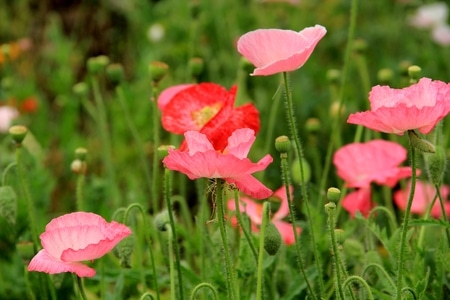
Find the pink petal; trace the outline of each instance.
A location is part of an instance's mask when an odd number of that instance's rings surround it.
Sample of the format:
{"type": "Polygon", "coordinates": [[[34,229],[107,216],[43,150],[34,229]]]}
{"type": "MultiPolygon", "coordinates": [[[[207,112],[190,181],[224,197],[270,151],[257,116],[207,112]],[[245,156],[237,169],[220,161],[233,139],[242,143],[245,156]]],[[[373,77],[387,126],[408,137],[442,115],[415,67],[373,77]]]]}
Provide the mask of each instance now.
{"type": "MultiPolygon", "coordinates": [[[[271,196],[279,198],[281,200],[281,204],[279,208],[275,214],[273,215],[272,220],[280,220],[289,215],[289,205],[286,193],[286,189],[283,185],[282,187],[275,191],[273,195],[271,196]]],[[[292,201],[294,200],[293,195],[293,190],[294,192],[293,186],[290,186],[289,189],[290,196],[292,201]]]]}
{"type": "Polygon", "coordinates": [[[272,195],[273,192],[254,177],[251,175],[243,175],[243,176],[232,178],[226,178],[226,181],[231,184],[235,184],[238,189],[244,193],[256,199],[263,199],[267,198],[272,195]]]}
{"type": "Polygon", "coordinates": [[[292,30],[272,29],[260,29],[246,33],[238,41],[237,46],[239,53],[248,59],[256,68],[252,75],[261,75],[265,76],[283,72],[293,71],[303,66],[310,56],[316,45],[326,33],[326,29],[323,26],[317,25],[315,26],[306,28],[298,33],[292,30]]]}
{"type": "Polygon", "coordinates": [[[193,155],[197,152],[204,152],[209,150],[213,150],[214,152],[214,148],[210,142],[205,135],[195,131],[188,131],[184,133],[188,149],[189,155],[193,155]]]}
{"type": "Polygon", "coordinates": [[[165,107],[172,99],[177,93],[185,89],[194,85],[195,84],[181,84],[179,85],[172,86],[168,88],[167,88],[161,92],[159,96],[157,101],[158,103],[158,108],[162,111],[165,107]]]}
{"type": "Polygon", "coordinates": [[[13,120],[19,116],[19,113],[17,109],[13,107],[7,106],[3,106],[1,107],[0,108],[0,132],[8,132],[9,129],[13,120]]]}
{"type": "MultiPolygon", "coordinates": [[[[291,245],[295,243],[295,239],[294,232],[292,226],[294,226],[290,223],[289,223],[282,221],[273,221],[273,223],[277,228],[281,235],[286,245],[291,245]]],[[[301,233],[301,228],[297,226],[296,225],[296,229],[297,235],[301,233]]]]}
{"type": "Polygon", "coordinates": [[[233,155],[241,159],[246,158],[256,138],[253,130],[245,128],[235,130],[232,134],[228,139],[228,146],[224,149],[224,154],[228,154],[233,155]]]}
{"type": "Polygon", "coordinates": [[[370,211],[372,207],[371,198],[371,192],[370,188],[362,188],[350,193],[346,196],[344,198],[342,202],[342,207],[349,212],[352,217],[356,216],[355,215],[356,211],[359,211],[362,215],[367,216],[370,211]]]}
{"type": "MultiPolygon", "coordinates": [[[[245,214],[249,216],[249,217],[253,224],[260,225],[262,222],[262,204],[256,202],[250,199],[241,196],[240,201],[240,211],[245,214]]],[[[236,210],[235,206],[234,199],[229,202],[229,209],[234,210],[236,210]]]]}
{"type": "Polygon", "coordinates": [[[50,274],[56,274],[66,272],[71,272],[75,274],[80,277],[92,277],[96,274],[95,270],[89,267],[78,262],[64,262],[57,259],[53,257],[44,249],[36,254],[31,261],[28,266],[28,271],[33,271],[44,272],[50,274]]]}
{"type": "Polygon", "coordinates": [[[441,24],[441,25],[434,27],[432,31],[432,37],[434,41],[438,44],[442,46],[449,46],[450,44],[450,27],[446,24],[441,24]]]}

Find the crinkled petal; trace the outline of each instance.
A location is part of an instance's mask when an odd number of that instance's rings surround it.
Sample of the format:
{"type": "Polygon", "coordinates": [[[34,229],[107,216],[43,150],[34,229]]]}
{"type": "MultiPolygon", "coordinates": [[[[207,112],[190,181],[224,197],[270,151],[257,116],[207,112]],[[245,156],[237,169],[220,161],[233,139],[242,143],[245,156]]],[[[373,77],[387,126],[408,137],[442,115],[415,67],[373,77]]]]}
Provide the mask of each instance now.
{"type": "Polygon", "coordinates": [[[231,184],[235,184],[238,189],[244,193],[256,199],[263,199],[267,198],[271,196],[273,192],[254,177],[251,175],[244,175],[239,177],[229,178],[224,179],[231,184]]]}
{"type": "MultiPolygon", "coordinates": [[[[295,240],[294,231],[292,227],[293,226],[291,223],[283,222],[285,221],[274,220],[273,223],[276,227],[280,233],[286,245],[291,245],[295,243],[295,240]]],[[[298,236],[301,232],[301,227],[296,226],[296,231],[298,236]]]]}
{"type": "Polygon", "coordinates": [[[188,131],[184,133],[189,155],[193,155],[197,152],[203,152],[211,150],[215,151],[214,150],[214,148],[211,143],[205,135],[195,131],[188,131]]]}
{"type": "Polygon", "coordinates": [[[172,86],[163,90],[160,94],[157,101],[158,107],[160,110],[164,110],[166,106],[178,92],[179,92],[194,85],[192,84],[182,84],[178,85],[172,86]]]}
{"type": "Polygon", "coordinates": [[[359,211],[362,215],[367,216],[370,211],[372,207],[371,198],[371,192],[370,188],[362,188],[352,192],[345,196],[342,202],[342,207],[349,212],[352,217],[356,216],[355,215],[356,211],[359,211]]]}
{"type": "Polygon", "coordinates": [[[76,273],[75,274],[80,277],[92,277],[96,274],[95,270],[85,265],[78,262],[64,262],[52,257],[44,248],[35,255],[31,261],[28,266],[28,271],[32,271],[43,272],[50,274],[56,274],[66,272],[76,273]]]}
{"type": "Polygon", "coordinates": [[[250,150],[256,138],[253,130],[245,128],[235,130],[232,134],[228,139],[228,146],[224,149],[224,154],[228,154],[236,156],[238,158],[243,159],[247,157],[250,150]]]}
{"type": "Polygon", "coordinates": [[[261,75],[265,76],[277,73],[292,71],[297,69],[304,65],[312,53],[316,45],[326,33],[326,29],[323,26],[317,25],[315,26],[306,28],[300,32],[296,32],[291,30],[273,29],[260,29],[246,33],[238,41],[237,46],[238,52],[248,59],[256,68],[252,75],[261,75]]]}

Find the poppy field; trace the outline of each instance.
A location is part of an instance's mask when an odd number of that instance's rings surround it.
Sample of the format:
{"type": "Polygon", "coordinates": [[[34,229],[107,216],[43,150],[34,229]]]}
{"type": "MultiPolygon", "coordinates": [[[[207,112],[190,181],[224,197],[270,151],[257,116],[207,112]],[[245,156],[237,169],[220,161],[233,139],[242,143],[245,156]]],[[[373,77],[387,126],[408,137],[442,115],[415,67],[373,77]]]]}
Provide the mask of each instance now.
{"type": "Polygon", "coordinates": [[[449,8],[445,2],[413,0],[251,0],[214,0],[44,1],[20,0],[0,4],[0,299],[80,299],[84,300],[283,299],[450,299],[450,180],[447,161],[450,154],[450,43],[449,8]]]}

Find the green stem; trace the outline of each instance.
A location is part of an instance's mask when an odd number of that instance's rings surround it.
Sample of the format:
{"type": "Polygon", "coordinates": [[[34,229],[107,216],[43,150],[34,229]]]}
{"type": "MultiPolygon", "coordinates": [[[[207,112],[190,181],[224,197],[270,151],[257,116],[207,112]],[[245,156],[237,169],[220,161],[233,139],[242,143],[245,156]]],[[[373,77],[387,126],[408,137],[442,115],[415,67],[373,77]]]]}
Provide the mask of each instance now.
{"type": "Polygon", "coordinates": [[[83,300],[87,300],[88,299],[85,293],[84,286],[81,278],[78,276],[74,274],[73,276],[75,277],[76,284],[78,288],[79,294],[79,298],[83,300]]]}
{"type": "Polygon", "coordinates": [[[202,288],[207,288],[212,292],[214,300],[218,300],[218,293],[216,288],[211,284],[205,282],[198,284],[193,290],[190,299],[190,300],[194,300],[196,299],[195,297],[198,291],[202,288]]]}
{"type": "Polygon", "coordinates": [[[17,165],[17,162],[11,162],[4,170],[2,176],[2,186],[6,186],[6,181],[7,175],[11,169],[17,165]]]}
{"type": "MultiPolygon", "coordinates": [[[[168,231],[168,238],[169,258],[170,282],[170,286],[171,294],[170,299],[175,300],[177,299],[176,293],[177,295],[176,286],[175,272],[174,259],[174,245],[175,243],[173,235],[174,229],[172,226],[166,226],[166,227],[168,231]]],[[[179,298],[182,299],[184,298],[179,298]]]]}
{"type": "Polygon", "coordinates": [[[109,188],[108,190],[113,202],[113,206],[117,208],[121,206],[121,201],[120,196],[117,185],[116,178],[116,173],[112,161],[112,150],[111,141],[108,129],[107,122],[107,118],[105,106],[100,90],[98,81],[96,77],[92,75],[91,79],[92,89],[93,87],[94,98],[96,105],[96,120],[98,123],[98,127],[99,134],[102,144],[103,150],[102,157],[105,167],[108,178],[109,184],[109,188]]]}
{"type": "Polygon", "coordinates": [[[234,196],[236,211],[236,216],[238,220],[239,225],[241,228],[248,243],[250,247],[256,262],[258,262],[258,254],[255,247],[251,236],[246,225],[243,221],[242,216],[240,209],[239,196],[239,192],[236,188],[234,191],[234,196]]]}
{"type": "Polygon", "coordinates": [[[341,274],[340,266],[341,264],[340,253],[338,249],[335,232],[335,217],[336,203],[330,202],[325,205],[326,210],[328,214],[328,228],[330,236],[331,241],[332,253],[334,259],[335,271],[336,280],[335,281],[335,287],[338,293],[337,299],[345,300],[343,289],[342,287],[341,274]]]}
{"type": "MultiPolygon", "coordinates": [[[[432,208],[437,200],[438,194],[436,193],[431,202],[428,206],[427,208],[424,216],[423,219],[426,220],[430,219],[431,212],[432,208]]],[[[425,233],[427,228],[426,226],[422,226],[420,231],[419,233],[418,242],[417,244],[419,249],[423,249],[423,245],[425,236],[425,233]]]]}
{"type": "Polygon", "coordinates": [[[397,278],[396,299],[401,300],[401,294],[403,283],[404,259],[406,247],[406,241],[409,221],[412,203],[413,201],[416,183],[416,166],[415,149],[411,142],[411,138],[410,135],[413,134],[408,131],[409,145],[410,146],[411,164],[412,171],[411,184],[410,192],[407,205],[405,212],[404,220],[403,225],[401,229],[401,236],[399,254],[397,265],[397,278]]]}
{"type": "Polygon", "coordinates": [[[290,180],[288,164],[287,159],[287,153],[280,153],[281,163],[282,179],[285,186],[286,191],[286,195],[289,206],[289,217],[292,225],[294,236],[295,243],[294,243],[297,256],[297,263],[299,270],[303,277],[307,285],[308,291],[310,295],[313,299],[317,299],[315,295],[306,273],[302,258],[301,251],[301,244],[296,230],[295,209],[295,205],[293,199],[291,198],[290,187],[291,183],[290,180]]]}
{"type": "Polygon", "coordinates": [[[171,189],[170,170],[165,167],[164,180],[164,196],[168,213],[173,236],[173,244],[176,260],[175,260],[178,275],[179,295],[179,299],[184,299],[183,294],[183,279],[181,271],[180,260],[180,254],[178,244],[177,230],[176,230],[171,199],[171,189]]]}
{"type": "Polygon", "coordinates": [[[86,208],[84,204],[84,200],[83,191],[85,175],[82,171],[77,177],[76,191],[76,195],[77,211],[82,211],[86,210],[86,208]]]}
{"type": "Polygon", "coordinates": [[[223,245],[224,249],[225,262],[225,266],[227,281],[226,279],[227,287],[227,299],[232,300],[236,299],[234,276],[231,260],[231,257],[228,242],[227,232],[225,220],[225,212],[223,200],[223,193],[224,179],[217,179],[216,190],[216,200],[219,228],[221,235],[223,245]]]}
{"type": "Polygon", "coordinates": [[[390,276],[387,272],[384,267],[376,263],[371,263],[366,266],[362,273],[362,276],[364,276],[368,270],[372,267],[377,268],[384,276],[384,280],[386,280],[390,285],[393,291],[396,287],[395,284],[392,280],[390,276]]]}
{"type": "MultiPolygon", "coordinates": [[[[270,203],[266,201],[263,204],[262,219],[262,223],[260,228],[259,243],[259,254],[258,258],[257,279],[257,283],[256,300],[263,300],[263,269],[264,249],[265,229],[266,229],[269,218],[270,203]]],[[[239,210],[239,207],[236,209],[239,210]]]]}
{"type": "MultiPolygon", "coordinates": [[[[317,245],[315,238],[315,232],[312,215],[310,209],[304,173],[303,160],[303,152],[295,121],[294,107],[293,102],[292,96],[289,85],[288,77],[286,72],[283,72],[283,77],[285,88],[286,113],[291,134],[294,141],[295,149],[297,156],[299,164],[300,174],[301,190],[309,226],[310,235],[315,259],[316,268],[318,273],[318,277],[320,292],[321,295],[325,295],[325,291],[322,273],[321,260],[320,254],[318,250],[317,245]]],[[[294,222],[293,225],[295,230],[294,222]]],[[[287,192],[289,189],[287,187],[287,192]]]]}
{"type": "Polygon", "coordinates": [[[358,276],[349,276],[343,284],[343,288],[345,289],[352,281],[357,281],[362,285],[364,286],[368,293],[368,299],[370,300],[374,300],[370,287],[364,279],[358,276]]]}
{"type": "Polygon", "coordinates": [[[151,245],[150,235],[151,234],[147,232],[150,227],[148,225],[146,219],[146,214],[143,207],[139,204],[138,203],[134,203],[130,205],[129,205],[124,214],[124,216],[123,223],[126,224],[127,222],[130,211],[134,208],[138,208],[142,215],[142,218],[144,223],[143,225],[144,233],[149,251],[152,267],[152,273],[153,271],[152,277],[153,279],[154,289],[156,293],[156,296],[158,300],[160,299],[159,289],[157,279],[156,267],[155,264],[154,257],[151,245]]]}
{"type": "MultiPolygon", "coordinates": [[[[156,150],[153,154],[153,156],[152,191],[152,208],[154,212],[159,212],[159,203],[160,189],[159,191],[160,183],[160,162],[156,150]]],[[[152,90],[152,108],[153,130],[153,144],[155,150],[160,146],[160,118],[157,103],[157,87],[153,85],[152,90]]]]}

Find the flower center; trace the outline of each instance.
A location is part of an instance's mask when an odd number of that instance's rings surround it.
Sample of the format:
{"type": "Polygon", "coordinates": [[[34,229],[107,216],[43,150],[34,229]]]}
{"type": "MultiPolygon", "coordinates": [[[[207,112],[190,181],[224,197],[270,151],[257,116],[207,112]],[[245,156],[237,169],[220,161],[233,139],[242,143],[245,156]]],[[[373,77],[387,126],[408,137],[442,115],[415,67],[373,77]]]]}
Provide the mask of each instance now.
{"type": "Polygon", "coordinates": [[[202,127],[217,114],[220,110],[222,106],[222,102],[218,102],[210,106],[206,106],[196,111],[191,112],[191,116],[196,125],[201,128],[202,127]]]}

